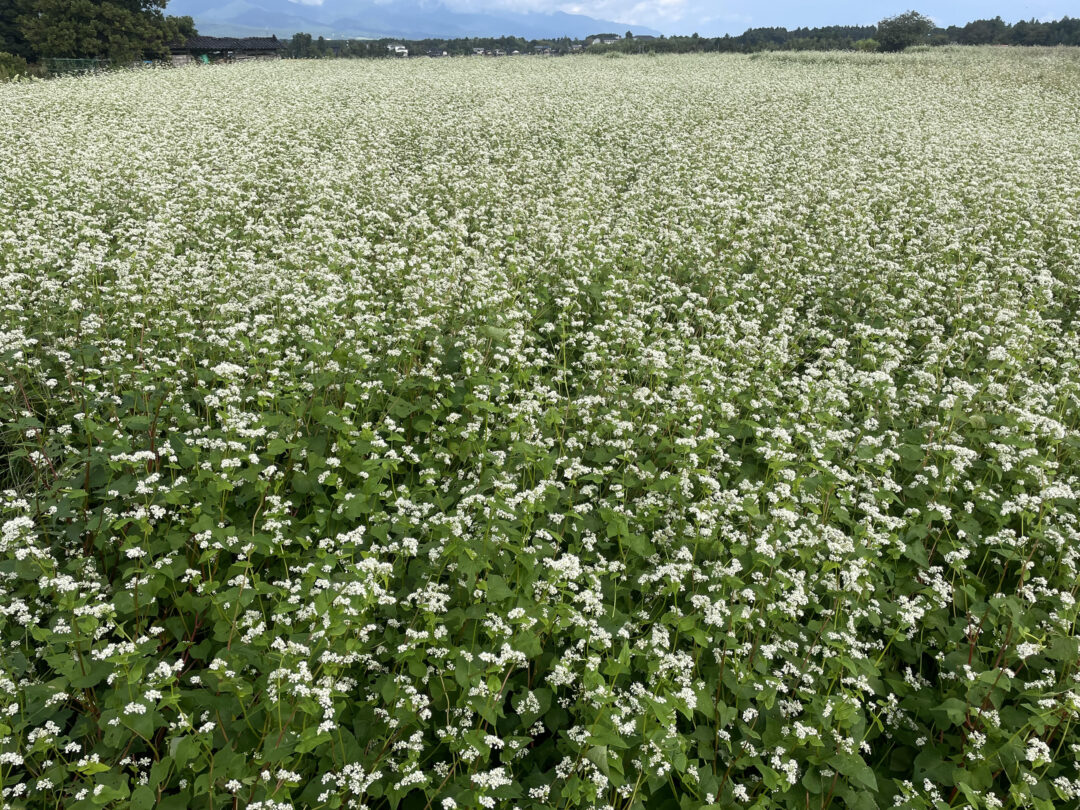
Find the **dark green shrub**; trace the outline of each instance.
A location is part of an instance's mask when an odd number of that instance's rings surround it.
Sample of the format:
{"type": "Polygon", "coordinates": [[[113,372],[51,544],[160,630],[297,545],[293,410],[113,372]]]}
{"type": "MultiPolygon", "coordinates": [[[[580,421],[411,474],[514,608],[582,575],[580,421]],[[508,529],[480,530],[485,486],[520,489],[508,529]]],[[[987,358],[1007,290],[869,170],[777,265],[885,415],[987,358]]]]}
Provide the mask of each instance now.
{"type": "Polygon", "coordinates": [[[8,81],[16,77],[27,75],[29,70],[26,60],[21,57],[6,52],[0,51],[0,81],[8,81]]]}
{"type": "Polygon", "coordinates": [[[901,51],[910,46],[925,43],[935,26],[931,19],[915,11],[909,11],[902,14],[883,19],[878,24],[877,39],[882,50],[890,52],[901,51]]]}

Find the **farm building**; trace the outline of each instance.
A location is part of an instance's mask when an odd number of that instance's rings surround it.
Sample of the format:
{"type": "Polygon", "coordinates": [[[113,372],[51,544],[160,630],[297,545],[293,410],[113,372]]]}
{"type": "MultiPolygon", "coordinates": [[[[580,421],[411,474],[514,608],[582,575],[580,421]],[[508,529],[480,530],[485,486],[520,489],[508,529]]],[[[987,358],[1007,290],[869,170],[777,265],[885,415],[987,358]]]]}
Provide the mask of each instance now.
{"type": "Polygon", "coordinates": [[[253,59],[279,59],[285,44],[277,39],[276,36],[239,38],[223,37],[195,36],[187,38],[184,42],[170,45],[172,63],[177,66],[197,62],[220,62],[243,61],[253,59]]]}

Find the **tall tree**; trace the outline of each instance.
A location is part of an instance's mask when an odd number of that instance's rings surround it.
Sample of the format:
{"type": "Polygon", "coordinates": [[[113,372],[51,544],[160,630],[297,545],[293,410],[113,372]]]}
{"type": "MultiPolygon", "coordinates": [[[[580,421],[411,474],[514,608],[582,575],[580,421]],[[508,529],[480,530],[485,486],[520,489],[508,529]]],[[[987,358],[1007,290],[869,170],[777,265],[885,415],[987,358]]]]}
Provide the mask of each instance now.
{"type": "Polygon", "coordinates": [[[33,58],[33,52],[23,33],[21,26],[18,21],[20,16],[26,12],[27,0],[3,0],[0,4],[0,52],[5,52],[24,58],[33,58]]]}
{"type": "Polygon", "coordinates": [[[20,0],[23,4],[22,13],[15,19],[33,57],[104,58],[116,64],[125,64],[145,58],[166,58],[169,42],[195,32],[191,19],[166,17],[163,12],[168,0],[20,0]]]}
{"type": "Polygon", "coordinates": [[[910,11],[881,20],[878,24],[876,37],[883,51],[900,51],[913,45],[925,43],[935,26],[931,19],[915,11],[910,11]]]}
{"type": "Polygon", "coordinates": [[[307,33],[299,32],[294,34],[286,49],[287,55],[292,58],[310,58],[312,55],[312,35],[307,33]]]}

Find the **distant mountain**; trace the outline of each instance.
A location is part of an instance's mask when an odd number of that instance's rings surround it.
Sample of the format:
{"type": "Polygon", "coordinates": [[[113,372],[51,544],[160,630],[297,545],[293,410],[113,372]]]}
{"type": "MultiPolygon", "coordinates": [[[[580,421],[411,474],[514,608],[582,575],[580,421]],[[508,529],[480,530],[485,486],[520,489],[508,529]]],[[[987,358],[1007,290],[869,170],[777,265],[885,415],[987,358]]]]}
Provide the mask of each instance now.
{"type": "Polygon", "coordinates": [[[193,17],[198,31],[204,35],[276,35],[284,38],[300,31],[329,38],[370,38],[397,37],[409,39],[512,35],[530,39],[563,37],[582,38],[601,31],[632,31],[637,34],[659,34],[653,29],[568,13],[521,13],[499,10],[484,12],[458,11],[434,0],[407,0],[390,3],[378,0],[325,0],[319,5],[281,0],[170,0],[166,14],[193,17]]]}

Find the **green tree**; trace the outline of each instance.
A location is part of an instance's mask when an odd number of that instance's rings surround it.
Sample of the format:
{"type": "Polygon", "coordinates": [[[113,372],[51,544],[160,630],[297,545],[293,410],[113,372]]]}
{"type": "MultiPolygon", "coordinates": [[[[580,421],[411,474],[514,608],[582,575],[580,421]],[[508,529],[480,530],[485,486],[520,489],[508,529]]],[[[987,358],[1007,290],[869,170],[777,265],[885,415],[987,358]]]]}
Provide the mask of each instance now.
{"type": "Polygon", "coordinates": [[[892,52],[901,51],[913,45],[925,43],[935,27],[934,22],[928,17],[912,10],[892,17],[885,18],[878,23],[876,38],[882,50],[892,52]]]}
{"type": "Polygon", "coordinates": [[[0,5],[0,51],[24,58],[33,58],[33,52],[22,31],[18,18],[26,12],[28,4],[25,0],[4,0],[0,5]]]}
{"type": "Polygon", "coordinates": [[[168,42],[182,42],[197,35],[197,31],[192,17],[188,16],[167,16],[166,23],[169,28],[168,35],[168,42]]]}
{"type": "Polygon", "coordinates": [[[0,82],[4,82],[28,73],[28,66],[26,60],[19,56],[14,55],[8,52],[0,51],[0,82]]]}
{"type": "Polygon", "coordinates": [[[191,18],[170,18],[162,14],[168,0],[24,0],[24,11],[16,19],[33,57],[104,58],[118,65],[146,58],[166,58],[169,52],[168,45],[183,34],[195,33],[191,18]]]}
{"type": "Polygon", "coordinates": [[[311,58],[312,54],[312,38],[311,34],[299,32],[294,34],[287,47],[286,52],[289,57],[298,59],[311,58]]]}

